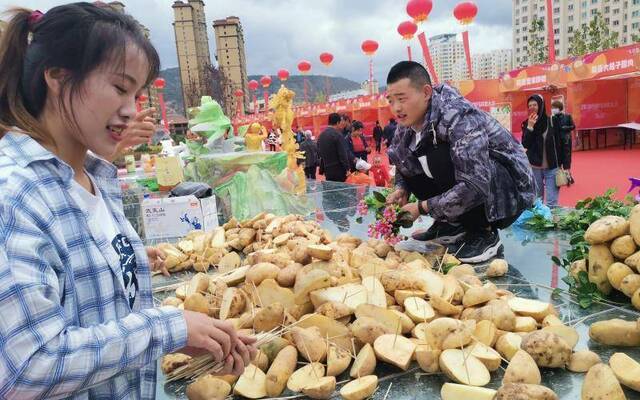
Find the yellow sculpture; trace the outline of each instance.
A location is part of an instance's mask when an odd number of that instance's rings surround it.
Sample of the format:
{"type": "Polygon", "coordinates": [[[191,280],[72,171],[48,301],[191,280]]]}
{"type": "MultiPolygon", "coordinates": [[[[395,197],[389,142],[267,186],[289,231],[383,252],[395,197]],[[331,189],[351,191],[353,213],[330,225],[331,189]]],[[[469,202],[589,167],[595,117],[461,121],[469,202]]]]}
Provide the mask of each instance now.
{"type": "Polygon", "coordinates": [[[295,140],[294,134],[291,128],[294,117],[294,113],[292,107],[295,93],[282,85],[270,105],[274,109],[273,120],[272,120],[274,128],[279,128],[281,132],[281,148],[288,154],[288,170],[294,174],[297,178],[296,193],[304,193],[306,190],[306,183],[304,171],[302,165],[298,165],[297,159],[304,159],[304,153],[298,151],[298,145],[295,140]]]}
{"type": "Polygon", "coordinates": [[[245,143],[246,151],[262,151],[262,142],[266,139],[268,134],[266,128],[258,123],[252,123],[247,130],[245,137],[245,143]]]}

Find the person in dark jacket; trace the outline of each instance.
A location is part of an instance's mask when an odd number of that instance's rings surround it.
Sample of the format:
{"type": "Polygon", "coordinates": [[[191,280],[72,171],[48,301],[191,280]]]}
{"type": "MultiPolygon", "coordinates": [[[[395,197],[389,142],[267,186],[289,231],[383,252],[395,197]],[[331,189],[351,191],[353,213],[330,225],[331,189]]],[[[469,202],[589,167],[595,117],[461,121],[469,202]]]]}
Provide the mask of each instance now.
{"type": "Polygon", "coordinates": [[[464,263],[483,262],[497,255],[502,247],[498,231],[511,225],[523,211],[531,207],[535,199],[535,185],[533,175],[523,148],[499,122],[464,98],[457,90],[445,84],[432,86],[428,72],[421,64],[403,60],[391,68],[387,78],[387,96],[392,112],[400,122],[388,152],[390,161],[396,168],[396,190],[387,197],[387,202],[399,204],[415,219],[422,215],[430,215],[436,222],[426,231],[413,237],[422,240],[435,240],[449,245],[448,250],[464,263]],[[414,194],[419,201],[407,204],[410,194],[414,194]]]}
{"type": "Polygon", "coordinates": [[[350,135],[347,139],[349,150],[349,154],[353,154],[354,158],[359,159],[366,161],[370,152],[370,150],[363,133],[364,126],[363,126],[362,122],[356,120],[352,122],[352,131],[350,135]]]}
{"type": "Polygon", "coordinates": [[[383,137],[383,130],[381,126],[380,125],[379,121],[376,121],[373,130],[373,137],[375,141],[376,147],[376,152],[380,153],[381,151],[381,144],[383,137]]]}
{"type": "Polygon", "coordinates": [[[299,146],[299,150],[305,152],[305,165],[304,169],[306,178],[311,179],[316,179],[316,173],[318,165],[318,149],[316,144],[313,139],[312,132],[308,130],[304,132],[304,139],[299,146]]]}
{"type": "Polygon", "coordinates": [[[320,159],[320,173],[324,175],[327,180],[331,181],[344,182],[351,167],[351,162],[348,155],[346,143],[342,133],[338,130],[341,123],[342,117],[336,113],[331,113],[328,119],[328,126],[320,135],[318,139],[318,152],[320,159]]]}
{"type": "Polygon", "coordinates": [[[395,119],[394,118],[390,118],[388,125],[385,126],[383,132],[383,137],[385,141],[388,148],[390,147],[397,128],[397,123],[395,119]]]}
{"type": "Polygon", "coordinates": [[[564,106],[563,102],[556,100],[552,102],[552,118],[554,118],[553,125],[560,128],[560,136],[562,139],[563,147],[565,151],[564,158],[564,168],[568,170],[570,169],[572,154],[572,131],[575,130],[575,125],[571,115],[564,112],[564,106]]]}
{"type": "Polygon", "coordinates": [[[522,143],[533,171],[536,183],[536,195],[550,207],[556,207],[558,203],[559,189],[556,185],[556,172],[559,167],[568,169],[570,165],[565,162],[567,150],[561,137],[561,127],[557,125],[558,120],[550,118],[546,113],[543,96],[534,93],[527,101],[529,117],[523,121],[521,126],[523,134],[522,143]]]}

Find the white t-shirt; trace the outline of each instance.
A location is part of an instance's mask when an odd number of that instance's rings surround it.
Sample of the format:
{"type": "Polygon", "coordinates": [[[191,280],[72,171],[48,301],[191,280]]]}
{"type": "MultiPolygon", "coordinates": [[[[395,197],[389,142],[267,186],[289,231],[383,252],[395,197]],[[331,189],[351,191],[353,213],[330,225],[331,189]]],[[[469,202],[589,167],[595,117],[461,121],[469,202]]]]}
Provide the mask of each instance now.
{"type": "Polygon", "coordinates": [[[71,195],[81,209],[85,211],[89,219],[88,223],[96,230],[102,231],[105,236],[120,259],[120,265],[123,276],[124,288],[129,300],[130,307],[133,307],[138,289],[138,282],[136,274],[137,266],[137,262],[133,248],[127,237],[123,235],[120,231],[113,215],[109,210],[101,193],[90,174],[87,173],[91,180],[95,195],[89,192],[76,181],[72,179],[71,195]]]}
{"type": "MultiPolygon", "coordinates": [[[[432,173],[431,172],[428,166],[427,159],[426,155],[418,158],[421,165],[425,173],[429,178],[433,179],[432,173]]],[[[415,140],[416,146],[417,146],[421,139],[421,135],[422,135],[421,131],[418,131],[414,130],[415,134],[415,140]]]]}

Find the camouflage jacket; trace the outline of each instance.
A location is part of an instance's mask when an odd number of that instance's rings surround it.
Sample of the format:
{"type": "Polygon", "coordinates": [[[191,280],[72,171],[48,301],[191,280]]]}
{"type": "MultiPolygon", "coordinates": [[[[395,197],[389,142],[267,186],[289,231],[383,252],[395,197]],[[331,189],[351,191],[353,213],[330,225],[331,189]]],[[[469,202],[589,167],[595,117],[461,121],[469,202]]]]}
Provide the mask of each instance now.
{"type": "MultiPolygon", "coordinates": [[[[455,185],[447,191],[428,200],[429,215],[438,220],[455,221],[460,215],[484,203],[487,217],[490,222],[518,215],[523,210],[532,206],[535,198],[535,185],[532,171],[523,147],[509,132],[487,113],[478,109],[450,86],[442,84],[434,86],[430,104],[422,131],[422,138],[430,137],[432,123],[435,129],[438,142],[449,143],[451,156],[455,171],[455,185]]],[[[415,134],[411,128],[398,126],[389,153],[390,162],[396,166],[396,185],[405,188],[402,177],[412,177],[423,173],[422,166],[409,147],[415,134]]]]}

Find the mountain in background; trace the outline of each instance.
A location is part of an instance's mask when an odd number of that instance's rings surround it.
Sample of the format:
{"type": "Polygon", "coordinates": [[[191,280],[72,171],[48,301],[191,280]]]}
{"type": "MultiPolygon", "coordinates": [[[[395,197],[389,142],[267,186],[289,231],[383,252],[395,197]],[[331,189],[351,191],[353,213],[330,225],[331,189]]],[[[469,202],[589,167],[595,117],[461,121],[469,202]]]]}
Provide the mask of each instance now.
{"type": "MultiPolygon", "coordinates": [[[[179,70],[178,67],[165,69],[160,72],[160,76],[165,79],[166,84],[164,94],[165,102],[168,108],[179,114],[184,114],[184,109],[179,70]]],[[[325,76],[319,75],[307,75],[308,100],[311,101],[324,99],[326,81],[325,76]]],[[[356,90],[361,88],[360,84],[354,81],[340,77],[328,77],[330,89],[329,93],[334,94],[346,91],[356,90]]],[[[296,92],[295,103],[302,103],[304,99],[303,75],[291,75],[286,82],[286,87],[296,92]]],[[[272,82],[269,88],[269,93],[274,95],[280,87],[280,82],[276,75],[271,76],[272,82]]],[[[248,79],[259,81],[262,75],[249,75],[248,79]]],[[[263,89],[260,85],[257,95],[259,99],[263,98],[263,89]]]]}
{"type": "MultiPolygon", "coordinates": [[[[320,75],[291,75],[285,83],[286,87],[294,91],[296,94],[294,101],[296,103],[300,103],[304,102],[304,79],[306,76],[307,82],[308,97],[309,101],[320,100],[320,96],[324,98],[326,83],[326,76],[320,75]]],[[[361,85],[354,81],[340,77],[328,77],[329,83],[329,95],[342,92],[361,89],[361,85]]],[[[271,75],[272,82],[269,88],[269,94],[275,94],[279,89],[281,84],[277,76],[271,75]]],[[[260,81],[261,75],[249,75],[248,79],[260,81]]],[[[263,97],[263,89],[261,86],[258,91],[259,93],[259,99],[263,97]]]]}

